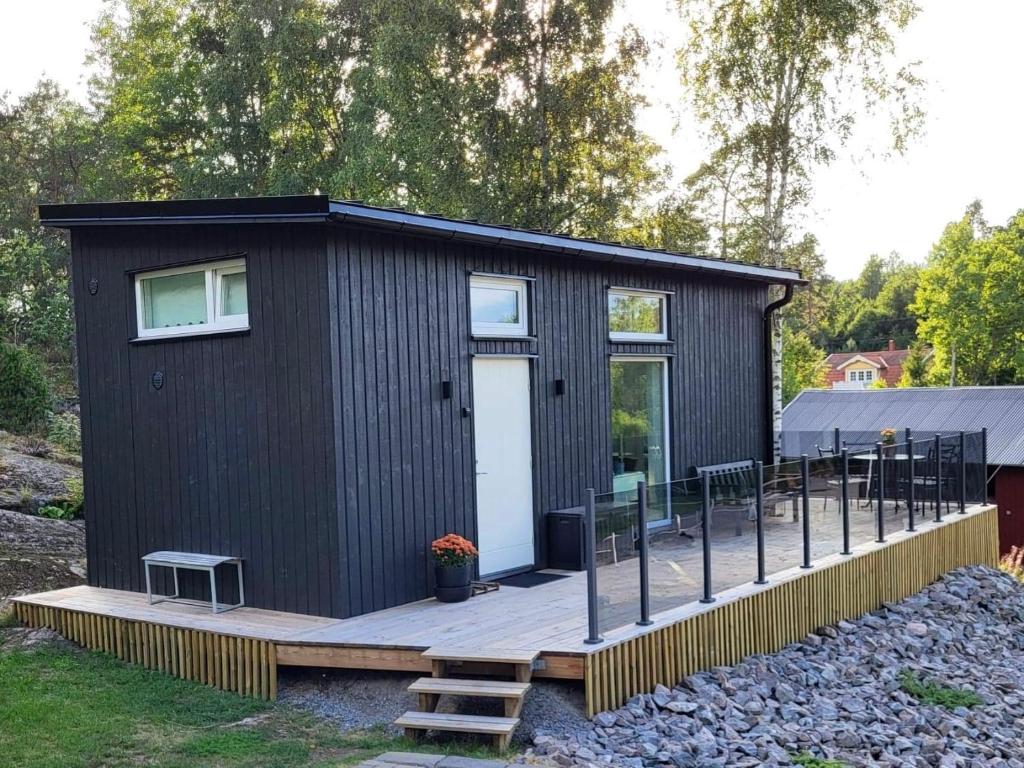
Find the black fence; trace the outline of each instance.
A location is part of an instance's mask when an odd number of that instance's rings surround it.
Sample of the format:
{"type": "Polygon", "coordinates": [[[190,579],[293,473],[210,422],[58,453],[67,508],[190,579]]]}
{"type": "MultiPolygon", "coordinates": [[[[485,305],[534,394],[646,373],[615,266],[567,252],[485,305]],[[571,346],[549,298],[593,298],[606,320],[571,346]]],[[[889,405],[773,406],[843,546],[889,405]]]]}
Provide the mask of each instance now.
{"type": "MultiPolygon", "coordinates": [[[[849,555],[857,545],[883,541],[896,530],[914,530],[951,514],[964,514],[968,504],[986,502],[986,432],[982,431],[926,435],[905,430],[882,443],[879,433],[820,433],[813,450],[772,465],[747,461],[702,468],[691,477],[651,486],[640,480],[634,488],[603,494],[587,490],[586,507],[589,644],[602,642],[602,633],[634,623],[649,624],[651,615],[696,601],[711,603],[719,592],[747,583],[768,584],[772,575],[795,567],[812,568],[815,561],[830,555],[849,555]]],[[[801,445],[810,432],[791,435],[789,445],[801,445]]]]}

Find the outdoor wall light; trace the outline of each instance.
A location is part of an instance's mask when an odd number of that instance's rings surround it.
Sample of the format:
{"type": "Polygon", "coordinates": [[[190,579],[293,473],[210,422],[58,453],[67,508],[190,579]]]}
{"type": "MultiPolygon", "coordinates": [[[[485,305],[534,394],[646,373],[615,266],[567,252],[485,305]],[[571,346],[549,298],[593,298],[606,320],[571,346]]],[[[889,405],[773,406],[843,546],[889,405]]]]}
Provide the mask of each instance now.
{"type": "Polygon", "coordinates": [[[555,380],[554,384],[555,386],[555,395],[564,395],[566,390],[566,383],[564,379],[560,378],[555,380]]]}
{"type": "Polygon", "coordinates": [[[449,379],[441,382],[441,393],[442,399],[451,399],[452,395],[452,383],[449,379]]]}

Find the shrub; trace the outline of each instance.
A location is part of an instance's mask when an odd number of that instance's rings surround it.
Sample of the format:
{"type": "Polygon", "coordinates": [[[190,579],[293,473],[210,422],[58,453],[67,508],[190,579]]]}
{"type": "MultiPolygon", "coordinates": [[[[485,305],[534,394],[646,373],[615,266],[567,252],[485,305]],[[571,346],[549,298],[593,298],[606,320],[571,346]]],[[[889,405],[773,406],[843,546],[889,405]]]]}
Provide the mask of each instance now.
{"type": "Polygon", "coordinates": [[[806,768],[847,768],[847,764],[837,760],[821,758],[806,752],[803,752],[792,757],[793,764],[806,768]]]}
{"type": "Polygon", "coordinates": [[[58,508],[65,512],[65,516],[58,519],[71,519],[82,517],[84,513],[84,489],[83,480],[78,477],[70,477],[65,480],[65,487],[67,495],[67,499],[59,503],[58,508]]]}
{"type": "Polygon", "coordinates": [[[969,708],[980,705],[984,702],[975,692],[967,689],[961,689],[942,685],[933,680],[921,679],[912,670],[906,669],[900,673],[900,680],[903,690],[923,704],[938,706],[951,710],[961,707],[969,708]]]}
{"type": "Polygon", "coordinates": [[[68,453],[75,454],[81,454],[81,444],[80,421],[78,416],[71,412],[64,412],[53,415],[50,420],[48,435],[48,440],[68,453]]]}
{"type": "Polygon", "coordinates": [[[28,350],[6,343],[0,343],[0,428],[19,434],[30,433],[44,428],[51,403],[50,392],[40,363],[28,350]]]}
{"type": "Polygon", "coordinates": [[[1012,546],[1009,552],[1000,559],[999,568],[1017,580],[1024,583],[1024,547],[1012,546]]]}
{"type": "Polygon", "coordinates": [[[20,452],[26,455],[42,458],[49,458],[52,454],[52,448],[49,443],[45,440],[37,438],[27,438],[22,441],[21,445],[20,452]]]}
{"type": "Polygon", "coordinates": [[[51,519],[66,520],[74,519],[75,515],[63,506],[47,505],[42,507],[38,510],[37,515],[43,517],[51,519]]]}
{"type": "Polygon", "coordinates": [[[21,485],[18,491],[19,504],[21,511],[28,513],[34,512],[36,504],[35,495],[32,488],[27,485],[21,485]]]}

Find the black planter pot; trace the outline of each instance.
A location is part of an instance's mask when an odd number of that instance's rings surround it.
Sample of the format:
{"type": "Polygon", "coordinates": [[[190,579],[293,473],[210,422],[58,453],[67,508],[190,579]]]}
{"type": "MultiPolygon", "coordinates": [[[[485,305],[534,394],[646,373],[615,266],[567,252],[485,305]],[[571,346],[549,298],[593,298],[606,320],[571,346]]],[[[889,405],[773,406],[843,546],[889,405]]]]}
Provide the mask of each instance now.
{"type": "Polygon", "coordinates": [[[471,595],[472,564],[467,564],[459,566],[449,566],[435,565],[435,594],[437,599],[442,602],[454,603],[468,600],[471,595]]]}

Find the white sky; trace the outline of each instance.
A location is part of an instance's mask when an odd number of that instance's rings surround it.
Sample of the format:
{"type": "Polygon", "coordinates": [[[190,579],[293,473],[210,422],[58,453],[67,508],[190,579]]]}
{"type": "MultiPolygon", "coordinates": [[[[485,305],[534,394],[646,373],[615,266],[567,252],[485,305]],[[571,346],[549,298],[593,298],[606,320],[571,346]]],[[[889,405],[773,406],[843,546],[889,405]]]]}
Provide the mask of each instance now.
{"type": "MultiPolygon", "coordinates": [[[[922,101],[927,113],[925,133],[903,158],[888,159],[861,151],[884,127],[864,124],[859,146],[816,175],[813,210],[805,225],[818,236],[831,273],[842,278],[854,276],[869,254],[896,251],[910,260],[922,261],[948,221],[959,217],[970,200],[981,198],[990,222],[1001,223],[1023,206],[1024,152],[1020,151],[1024,104],[1017,91],[1023,60],[1018,36],[1024,25],[1024,4],[1011,0],[973,0],[969,3],[946,0],[920,0],[925,9],[899,42],[900,58],[919,61],[928,85],[922,101]]],[[[17,97],[27,92],[44,73],[84,100],[86,93],[85,52],[89,44],[88,23],[99,13],[103,0],[0,0],[0,90],[17,97]]],[[[619,15],[640,27],[655,46],[645,84],[652,107],[643,114],[644,126],[664,147],[679,179],[695,168],[704,152],[684,105],[673,53],[683,34],[671,0],[626,0],[629,9],[619,15]]]]}

